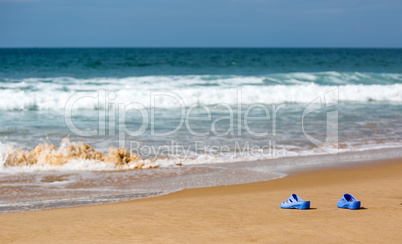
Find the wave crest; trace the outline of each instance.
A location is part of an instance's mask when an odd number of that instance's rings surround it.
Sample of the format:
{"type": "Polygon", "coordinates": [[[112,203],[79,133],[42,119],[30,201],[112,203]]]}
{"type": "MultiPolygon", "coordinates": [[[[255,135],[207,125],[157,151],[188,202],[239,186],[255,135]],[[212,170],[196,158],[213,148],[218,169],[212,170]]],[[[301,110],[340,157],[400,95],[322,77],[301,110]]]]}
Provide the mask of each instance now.
{"type": "MultiPolygon", "coordinates": [[[[263,76],[151,76],[142,77],[79,79],[64,77],[49,78],[45,79],[33,78],[18,80],[0,80],[0,111],[53,110],[60,111],[64,110],[69,99],[79,92],[83,96],[74,105],[74,109],[87,110],[94,110],[105,109],[97,98],[99,90],[104,90],[114,98],[111,102],[115,104],[124,104],[139,103],[149,108],[152,92],[169,92],[177,94],[186,106],[201,103],[207,105],[212,105],[222,103],[237,104],[236,94],[240,89],[242,93],[242,100],[243,104],[264,103],[268,104],[277,103],[309,103],[321,94],[333,89],[336,85],[339,89],[339,101],[350,102],[383,102],[402,103],[402,74],[321,72],[322,73],[296,73],[274,74],[263,76]]],[[[163,108],[178,108],[177,100],[164,98],[155,100],[155,106],[163,108]]]]}
{"type": "Polygon", "coordinates": [[[62,142],[59,148],[52,144],[47,143],[41,144],[31,150],[15,149],[11,146],[6,146],[2,145],[3,149],[2,164],[3,167],[39,166],[63,166],[73,161],[81,160],[89,162],[102,163],[109,164],[117,169],[136,169],[155,168],[159,166],[159,165],[149,161],[141,159],[137,154],[129,152],[126,148],[109,148],[107,153],[97,151],[89,145],[82,142],[70,142],[66,137],[62,142]]]}

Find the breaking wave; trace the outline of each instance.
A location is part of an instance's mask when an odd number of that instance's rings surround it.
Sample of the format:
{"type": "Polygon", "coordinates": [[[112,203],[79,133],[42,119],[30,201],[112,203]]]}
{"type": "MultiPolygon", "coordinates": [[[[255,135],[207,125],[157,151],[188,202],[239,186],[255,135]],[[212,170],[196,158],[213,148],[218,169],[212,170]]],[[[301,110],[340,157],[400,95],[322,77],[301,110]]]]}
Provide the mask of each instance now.
{"type": "MultiPolygon", "coordinates": [[[[32,78],[17,80],[8,79],[0,81],[0,110],[7,111],[46,110],[63,110],[68,100],[75,94],[79,93],[87,98],[81,99],[75,103],[74,108],[79,109],[93,110],[104,109],[96,98],[98,89],[105,90],[108,94],[107,98],[114,103],[130,104],[135,102],[146,106],[150,106],[151,92],[161,91],[175,93],[187,107],[199,103],[210,105],[221,103],[236,104],[238,101],[236,95],[241,91],[242,104],[263,103],[309,103],[321,94],[335,87],[339,87],[339,100],[346,102],[385,102],[402,103],[402,74],[397,74],[321,72],[322,73],[294,73],[274,74],[265,76],[153,76],[118,78],[103,78],[79,79],[62,77],[56,78],[32,78]]],[[[169,108],[178,106],[177,100],[162,97],[156,99],[155,107],[169,108]]]]}
{"type": "Polygon", "coordinates": [[[70,142],[68,138],[64,138],[59,148],[52,144],[46,143],[38,145],[30,151],[5,145],[0,143],[0,169],[7,169],[18,168],[22,169],[39,170],[59,169],[64,170],[105,170],[138,169],[155,168],[160,166],[150,160],[142,159],[136,154],[130,152],[126,149],[114,148],[109,148],[107,153],[97,151],[89,145],[82,142],[70,142]]]}
{"type": "MultiPolygon", "coordinates": [[[[143,158],[136,154],[121,148],[109,148],[107,153],[96,150],[89,145],[83,142],[70,142],[69,138],[64,138],[61,143],[60,147],[47,143],[40,144],[31,150],[26,150],[9,145],[5,145],[0,142],[0,173],[8,174],[13,173],[44,171],[107,171],[145,169],[164,167],[213,164],[253,161],[272,159],[284,157],[323,155],[327,154],[325,151],[314,148],[309,149],[301,147],[286,145],[283,149],[287,148],[286,153],[282,155],[271,154],[271,151],[251,151],[234,151],[219,155],[214,152],[197,153],[190,151],[180,154],[175,153],[166,155],[167,154],[156,155],[152,158],[143,158]]],[[[364,143],[339,143],[339,153],[352,152],[381,149],[401,148],[401,142],[391,142],[385,143],[381,141],[372,141],[364,143]]]]}

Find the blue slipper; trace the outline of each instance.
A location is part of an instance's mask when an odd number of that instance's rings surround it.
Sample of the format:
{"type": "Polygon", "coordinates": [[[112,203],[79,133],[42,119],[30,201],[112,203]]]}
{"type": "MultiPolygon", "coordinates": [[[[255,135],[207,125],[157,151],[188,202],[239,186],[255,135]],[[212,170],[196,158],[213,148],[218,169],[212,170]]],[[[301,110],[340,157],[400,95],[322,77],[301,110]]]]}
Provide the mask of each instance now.
{"type": "Polygon", "coordinates": [[[344,194],[344,196],[339,200],[337,204],[338,208],[346,208],[356,210],[356,209],[360,209],[361,203],[360,201],[359,201],[354,197],[350,194],[344,194]]]}
{"type": "Polygon", "coordinates": [[[309,209],[310,207],[310,201],[303,201],[298,195],[294,194],[292,194],[289,199],[286,200],[280,204],[280,207],[286,209],[309,209]]]}

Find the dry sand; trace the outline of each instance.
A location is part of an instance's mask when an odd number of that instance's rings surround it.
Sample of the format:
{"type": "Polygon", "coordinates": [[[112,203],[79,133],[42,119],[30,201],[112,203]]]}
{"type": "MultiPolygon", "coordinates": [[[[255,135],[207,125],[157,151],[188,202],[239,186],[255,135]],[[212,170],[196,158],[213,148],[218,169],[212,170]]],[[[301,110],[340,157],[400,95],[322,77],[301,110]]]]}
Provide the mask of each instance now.
{"type": "Polygon", "coordinates": [[[371,164],[366,164],[344,169],[331,169],[300,173],[281,179],[271,181],[247,184],[186,190],[161,197],[105,205],[8,214],[0,214],[0,243],[20,242],[39,243],[107,243],[114,242],[199,243],[211,242],[224,243],[252,242],[309,243],[314,242],[337,243],[402,243],[402,159],[397,159],[371,164]],[[311,200],[311,210],[288,210],[280,209],[279,204],[293,193],[297,193],[305,200],[311,200]],[[336,204],[344,193],[350,193],[360,200],[364,209],[358,210],[337,209],[336,204]]]}

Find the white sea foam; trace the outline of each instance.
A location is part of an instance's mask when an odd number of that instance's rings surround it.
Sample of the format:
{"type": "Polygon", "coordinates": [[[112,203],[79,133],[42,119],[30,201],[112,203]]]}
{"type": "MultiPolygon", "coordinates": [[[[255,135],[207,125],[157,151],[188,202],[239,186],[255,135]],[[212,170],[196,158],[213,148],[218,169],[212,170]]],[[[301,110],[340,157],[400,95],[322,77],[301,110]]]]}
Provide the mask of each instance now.
{"type": "Polygon", "coordinates": [[[8,154],[6,146],[0,141],[0,170],[4,167],[5,161],[8,154]]]}
{"type": "MultiPolygon", "coordinates": [[[[225,154],[224,156],[213,153],[189,153],[189,156],[179,155],[172,155],[155,158],[151,160],[147,159],[142,159],[138,162],[149,166],[170,167],[177,167],[189,165],[202,165],[253,161],[275,159],[283,157],[294,157],[320,155],[326,155],[326,152],[318,148],[307,149],[289,145],[285,145],[286,151],[284,155],[278,156],[273,155],[266,152],[256,153],[235,153],[225,154]],[[287,150],[289,149],[298,149],[296,150],[287,150]]],[[[138,169],[135,164],[128,164],[121,166],[108,162],[103,162],[98,160],[76,159],[70,159],[67,163],[60,165],[54,165],[42,162],[38,164],[27,165],[9,166],[4,164],[7,155],[13,153],[12,147],[0,143],[0,174],[12,174],[36,172],[46,172],[50,171],[54,172],[95,171],[117,171],[138,169]]],[[[397,142],[383,143],[379,144],[374,141],[368,141],[364,144],[359,144],[347,143],[347,146],[338,150],[340,154],[348,152],[361,152],[369,150],[402,148],[402,144],[397,142]]],[[[151,168],[146,166],[141,169],[151,168]]],[[[293,166],[297,166],[296,162],[293,166]]]]}
{"type": "MultiPolygon", "coordinates": [[[[149,107],[151,99],[151,92],[176,93],[187,107],[199,103],[210,105],[222,103],[234,104],[238,102],[237,92],[241,91],[242,104],[265,103],[269,104],[289,102],[302,103],[308,103],[335,86],[339,86],[339,100],[346,102],[369,102],[373,101],[382,102],[402,103],[402,75],[396,74],[375,74],[326,72],[322,73],[301,73],[275,74],[267,77],[219,76],[215,77],[207,76],[156,76],[117,78],[95,78],[89,79],[59,78],[43,79],[31,78],[17,81],[2,83],[0,93],[0,110],[6,111],[15,110],[64,110],[67,102],[73,95],[79,92],[81,98],[74,105],[74,109],[103,109],[96,98],[100,89],[114,93],[108,96],[113,99],[108,102],[125,104],[138,103],[149,107]]],[[[158,96],[155,101],[156,107],[170,108],[180,106],[178,101],[167,96],[158,96]]]]}

